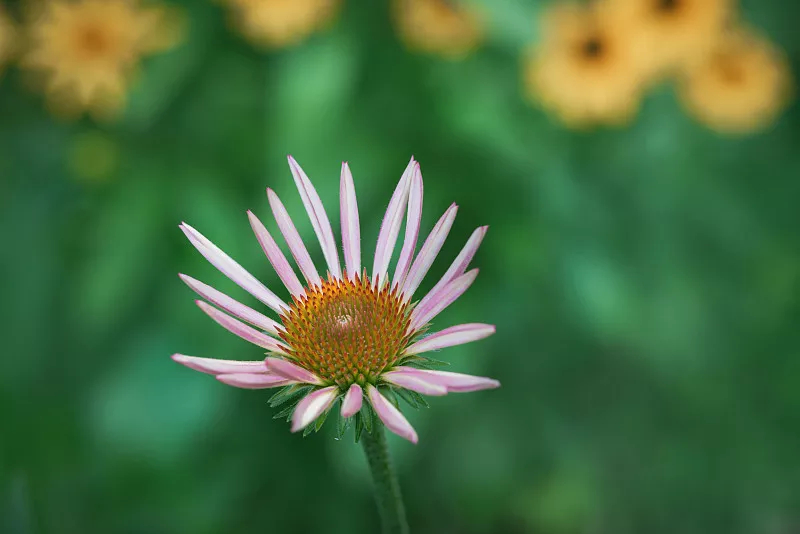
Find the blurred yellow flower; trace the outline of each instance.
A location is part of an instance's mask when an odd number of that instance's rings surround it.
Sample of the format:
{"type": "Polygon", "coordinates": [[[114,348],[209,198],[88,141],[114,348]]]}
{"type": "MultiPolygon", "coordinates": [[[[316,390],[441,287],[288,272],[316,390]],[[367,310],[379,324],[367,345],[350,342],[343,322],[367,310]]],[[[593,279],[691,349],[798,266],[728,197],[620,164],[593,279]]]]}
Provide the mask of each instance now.
{"type": "Polygon", "coordinates": [[[340,4],[340,0],[224,0],[231,6],[234,25],[255,46],[266,48],[278,48],[296,44],[322,28],[332,20],[340,4]]]}
{"type": "Polygon", "coordinates": [[[477,11],[468,5],[454,0],[394,0],[394,16],[400,37],[410,49],[454,59],[462,58],[475,50],[483,38],[483,29],[482,20],[477,11]]]}
{"type": "Polygon", "coordinates": [[[742,133],[760,130],[770,125],[789,102],[792,84],[788,63],[782,52],[767,40],[747,30],[737,29],[729,32],[722,38],[714,52],[704,62],[686,71],[680,82],[679,91],[685,106],[697,119],[711,128],[724,133],[742,133]]]}
{"type": "Polygon", "coordinates": [[[640,49],[630,46],[621,20],[596,4],[560,4],[553,7],[542,16],[543,40],[529,52],[524,68],[525,89],[530,98],[561,118],[563,122],[574,127],[584,127],[599,124],[622,124],[631,119],[638,109],[643,87],[647,80],[643,73],[640,49]]]}
{"type": "Polygon", "coordinates": [[[4,9],[0,8],[0,73],[16,50],[17,41],[16,36],[16,30],[13,23],[7,15],[4,9]]]}
{"type": "Polygon", "coordinates": [[[711,50],[731,17],[733,9],[733,0],[599,0],[605,4],[604,9],[614,11],[616,16],[627,20],[627,32],[631,37],[632,46],[640,47],[646,51],[646,65],[654,75],[662,75],[673,72],[679,67],[702,60],[711,50]]]}
{"type": "Polygon", "coordinates": [[[59,115],[76,116],[88,111],[97,118],[108,119],[116,117],[124,108],[128,89],[135,76],[137,66],[143,56],[161,51],[175,45],[179,39],[179,31],[175,24],[177,19],[160,7],[141,7],[133,0],[55,0],[45,4],[35,15],[28,28],[30,45],[22,61],[22,65],[36,75],[46,95],[49,107],[59,115]]]}

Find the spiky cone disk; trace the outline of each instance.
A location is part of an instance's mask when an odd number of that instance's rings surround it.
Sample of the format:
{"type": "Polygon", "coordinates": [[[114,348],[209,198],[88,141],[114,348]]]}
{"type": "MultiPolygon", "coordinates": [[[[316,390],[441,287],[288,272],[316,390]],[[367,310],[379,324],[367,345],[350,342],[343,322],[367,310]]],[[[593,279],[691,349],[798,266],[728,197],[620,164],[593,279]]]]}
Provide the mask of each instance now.
{"type": "Polygon", "coordinates": [[[299,365],[314,372],[324,383],[333,383],[344,389],[355,382],[364,388],[369,383],[375,383],[384,371],[395,364],[410,340],[409,325],[409,304],[399,297],[397,289],[392,290],[388,284],[372,286],[365,272],[352,280],[329,277],[322,285],[309,287],[305,295],[294,299],[289,311],[282,317],[283,331],[279,335],[289,349],[287,357],[299,365]]]}
{"type": "Polygon", "coordinates": [[[289,404],[277,415],[290,417],[293,431],[319,429],[336,401],[341,399],[340,431],[355,417],[357,435],[373,426],[373,413],[390,430],[416,444],[418,435],[398,407],[395,395],[415,406],[426,404],[421,395],[441,395],[499,387],[499,382],[489,378],[429,369],[436,362],[423,355],[428,352],[479,340],[495,333],[494,325],[475,323],[456,325],[426,336],[431,321],[465,292],[475,280],[478,269],[467,270],[488,228],[477,228],[440,280],[426,295],[414,303],[413,296],[438,255],[454,222],[458,206],[451,205],[435,224],[417,253],[422,211],[423,187],[419,165],[412,157],[391,198],[378,237],[371,275],[361,263],[360,228],[354,184],[348,165],[343,163],[340,190],[342,248],[345,262],[342,266],[329,218],[313,185],[293,158],[288,157],[291,170],[326,261],[327,277],[321,277],[283,203],[271,189],[266,191],[278,227],[304,280],[303,284],[267,228],[252,212],[248,212],[251,226],[262,249],[292,298],[288,304],[196,230],[185,223],[180,226],[192,244],[220,271],[273,311],[277,321],[186,275],[180,277],[203,298],[197,305],[220,325],[241,338],[267,350],[267,358],[260,361],[219,360],[175,354],[172,359],[195,370],[216,376],[222,383],[246,389],[285,387],[270,400],[273,405],[289,404]],[[405,218],[405,236],[393,275],[389,277],[389,265],[405,218]]]}

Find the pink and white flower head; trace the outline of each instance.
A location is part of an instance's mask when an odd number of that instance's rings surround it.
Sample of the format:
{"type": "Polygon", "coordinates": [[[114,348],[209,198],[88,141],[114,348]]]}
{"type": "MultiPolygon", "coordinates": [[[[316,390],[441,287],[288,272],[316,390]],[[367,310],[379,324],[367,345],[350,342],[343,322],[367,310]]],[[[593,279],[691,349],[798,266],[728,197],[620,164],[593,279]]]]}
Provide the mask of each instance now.
{"type": "Polygon", "coordinates": [[[347,163],[342,165],[340,193],[342,245],[345,265],[343,270],[331,225],[318,193],[296,161],[290,155],[289,166],[327,263],[327,277],[321,277],[283,204],[271,189],[266,190],[277,225],[305,282],[301,281],[266,227],[251,211],[247,215],[263,251],[291,295],[291,303],[285,302],[195,229],[185,223],[179,226],[202,255],[230,279],[271,309],[280,319],[275,320],[184,274],[179,275],[202,299],[196,304],[222,327],[267,351],[267,359],[256,361],[230,361],[174,354],[173,360],[236,387],[251,389],[284,387],[272,400],[273,406],[292,399],[297,404],[280,415],[290,415],[293,431],[317,429],[337,399],[341,399],[340,415],[348,422],[356,415],[357,436],[362,426],[370,430],[373,411],[388,429],[416,444],[418,435],[397,407],[396,395],[414,405],[425,404],[421,395],[441,395],[499,387],[498,380],[430,369],[434,361],[424,357],[424,353],[479,340],[495,333],[495,326],[481,323],[460,324],[423,337],[431,321],[470,287],[479,269],[466,270],[487,231],[487,226],[476,229],[441,279],[420,301],[412,303],[413,296],[440,251],[454,221],[458,207],[453,203],[435,224],[416,256],[415,252],[421,224],[423,184],[419,165],[412,157],[393,194],[382,222],[370,276],[361,261],[360,226],[353,179],[347,163]],[[405,214],[405,237],[393,275],[389,277],[389,267],[405,214]]]}

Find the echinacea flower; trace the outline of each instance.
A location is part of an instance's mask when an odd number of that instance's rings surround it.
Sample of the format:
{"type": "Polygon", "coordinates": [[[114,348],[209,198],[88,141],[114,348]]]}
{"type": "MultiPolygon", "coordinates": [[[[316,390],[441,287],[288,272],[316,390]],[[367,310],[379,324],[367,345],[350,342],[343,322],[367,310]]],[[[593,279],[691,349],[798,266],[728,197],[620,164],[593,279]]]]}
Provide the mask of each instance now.
{"type": "Polygon", "coordinates": [[[332,20],[340,4],[340,0],[223,0],[231,7],[231,16],[233,23],[246,39],[256,46],[266,48],[277,48],[294,45],[305,39],[314,32],[321,29],[332,20]]]}
{"type": "Polygon", "coordinates": [[[291,397],[297,402],[291,415],[292,431],[307,429],[317,420],[319,426],[337,399],[341,399],[340,416],[346,419],[357,415],[369,427],[373,411],[388,429],[416,444],[418,435],[397,407],[396,396],[415,402],[425,395],[434,396],[499,387],[493,379],[431,369],[425,353],[482,339],[494,333],[495,326],[480,323],[460,324],[426,336],[430,322],[469,288],[479,271],[467,269],[488,228],[478,227],[437,284],[416,303],[413,297],[437,256],[455,220],[457,205],[451,204],[432,229],[415,255],[421,225],[423,185],[419,164],[412,158],[396,187],[381,225],[371,271],[362,266],[360,225],[353,179],[347,162],[342,165],[340,193],[343,266],[329,219],[321,200],[307,176],[294,159],[289,157],[290,169],[321,247],[328,273],[321,276],[283,204],[271,189],[267,189],[268,199],[279,229],[303,278],[299,278],[268,229],[251,211],[247,214],[259,244],[292,298],[287,303],[192,227],[184,223],[180,227],[199,252],[221,272],[272,310],[277,321],[186,275],[180,277],[205,300],[197,301],[198,306],[222,327],[267,351],[266,360],[232,361],[173,355],[174,360],[191,368],[215,376],[220,382],[246,389],[285,387],[277,396],[280,401],[291,397]],[[392,276],[389,267],[405,214],[405,238],[392,276]]]}
{"type": "Polygon", "coordinates": [[[29,32],[30,47],[21,63],[40,78],[51,109],[60,115],[75,116],[87,111],[102,119],[115,118],[125,106],[129,86],[134,79],[139,62],[144,56],[162,51],[175,45],[179,37],[178,18],[161,7],[142,7],[133,0],[54,0],[45,4],[30,25],[29,32]]]}
{"type": "Polygon", "coordinates": [[[781,50],[766,39],[751,31],[740,28],[728,32],[705,62],[685,71],[679,83],[679,94],[684,105],[700,122],[719,132],[737,134],[761,130],[772,123],[790,100],[792,82],[788,62],[781,50]]]}
{"type": "Polygon", "coordinates": [[[732,16],[734,5],[733,0],[600,0],[605,4],[604,8],[627,20],[625,31],[630,37],[631,46],[642,49],[645,53],[647,67],[652,76],[660,77],[665,74],[673,74],[676,69],[702,61],[709,54],[724,28],[732,16]]]}
{"type": "Polygon", "coordinates": [[[576,4],[568,3],[552,6],[541,19],[543,38],[531,51],[524,64],[524,86],[529,98],[560,118],[566,124],[573,127],[582,127],[604,124],[617,125],[629,121],[638,109],[643,89],[647,81],[643,68],[641,51],[630,45],[621,19],[600,4],[576,4]]]}
{"type": "Polygon", "coordinates": [[[473,6],[451,0],[394,0],[394,17],[400,37],[410,49],[425,53],[438,55],[450,59],[459,59],[466,56],[477,48],[483,38],[484,31],[481,17],[473,6]]]}

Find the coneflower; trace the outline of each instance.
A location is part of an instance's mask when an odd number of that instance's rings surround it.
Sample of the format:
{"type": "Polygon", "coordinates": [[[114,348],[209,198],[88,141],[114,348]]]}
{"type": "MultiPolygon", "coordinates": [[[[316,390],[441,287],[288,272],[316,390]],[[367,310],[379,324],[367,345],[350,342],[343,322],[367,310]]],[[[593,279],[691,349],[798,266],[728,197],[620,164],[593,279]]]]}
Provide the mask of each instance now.
{"type": "Polygon", "coordinates": [[[174,354],[172,359],[191,368],[214,376],[222,382],[239,388],[256,389],[283,387],[271,400],[272,405],[287,405],[280,414],[291,419],[292,431],[319,429],[333,406],[339,400],[340,433],[354,420],[356,439],[362,442],[375,479],[378,502],[387,532],[406,532],[405,520],[396,480],[390,468],[382,426],[416,444],[418,435],[399,409],[398,397],[415,406],[426,404],[422,395],[441,395],[499,387],[497,380],[434,369],[439,362],[423,356],[427,352],[479,340],[494,333],[495,326],[481,323],[461,324],[425,336],[431,321],[469,288],[479,271],[467,269],[488,228],[478,227],[442,277],[424,297],[415,302],[413,297],[446,240],[458,210],[454,203],[443,214],[415,255],[421,223],[423,184],[419,165],[412,157],[391,198],[378,237],[371,273],[362,265],[359,217],[353,180],[347,163],[342,164],[340,194],[343,267],[329,219],[314,186],[294,159],[289,157],[291,171],[323,253],[328,273],[321,277],[283,204],[270,188],[266,193],[278,227],[305,282],[299,278],[267,228],[251,211],[247,214],[261,248],[292,297],[288,304],[192,227],[184,223],[180,227],[198,251],[220,271],[275,312],[277,321],[184,274],[179,276],[206,301],[197,301],[198,306],[224,328],[267,351],[266,360],[230,361],[174,354]],[[405,235],[394,273],[389,277],[389,267],[405,214],[405,235]]]}

